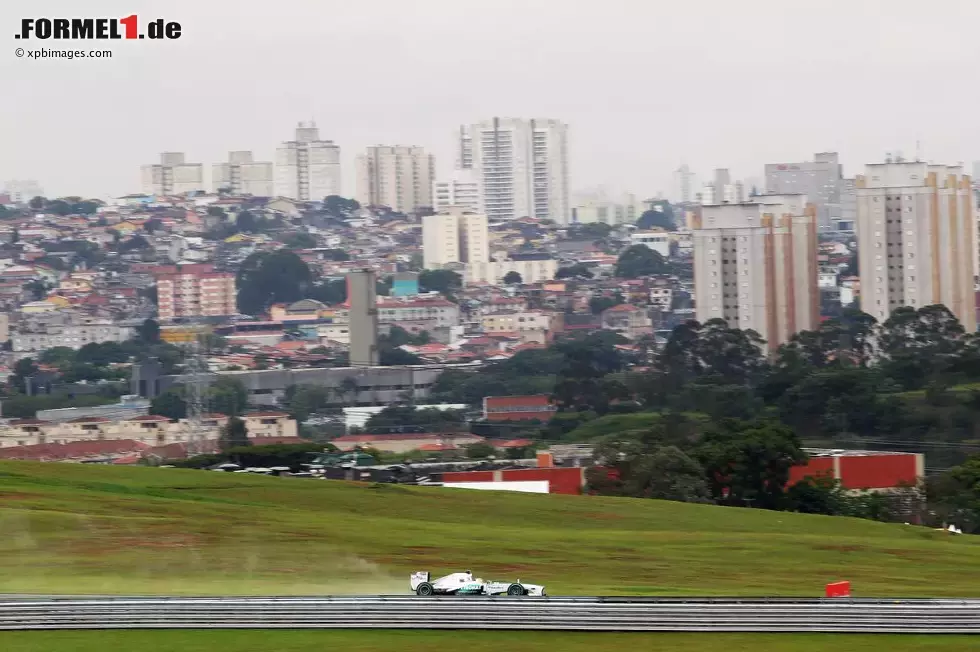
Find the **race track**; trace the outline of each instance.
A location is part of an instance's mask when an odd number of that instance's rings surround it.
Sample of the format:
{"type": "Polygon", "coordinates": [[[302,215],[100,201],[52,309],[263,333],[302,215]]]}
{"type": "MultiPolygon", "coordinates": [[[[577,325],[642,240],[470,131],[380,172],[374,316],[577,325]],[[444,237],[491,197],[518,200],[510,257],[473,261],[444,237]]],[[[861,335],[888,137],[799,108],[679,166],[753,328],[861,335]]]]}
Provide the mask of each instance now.
{"type": "Polygon", "coordinates": [[[113,629],[369,628],[545,630],[586,631],[755,632],[916,633],[980,633],[980,600],[743,599],[707,598],[553,597],[544,598],[383,596],[200,598],[0,596],[0,630],[113,629]]]}

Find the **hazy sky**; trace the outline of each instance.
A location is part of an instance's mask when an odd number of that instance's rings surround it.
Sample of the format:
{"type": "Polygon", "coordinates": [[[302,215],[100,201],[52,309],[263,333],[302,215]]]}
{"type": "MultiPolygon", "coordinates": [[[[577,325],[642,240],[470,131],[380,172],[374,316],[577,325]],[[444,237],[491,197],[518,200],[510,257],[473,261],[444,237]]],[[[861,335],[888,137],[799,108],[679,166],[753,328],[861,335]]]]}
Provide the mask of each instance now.
{"type": "Polygon", "coordinates": [[[0,0],[0,38],[8,47],[0,55],[0,180],[36,178],[49,195],[105,196],[139,190],[139,165],[155,162],[160,151],[185,151],[190,161],[209,164],[223,160],[228,150],[252,149],[260,160],[272,160],[277,142],[291,138],[296,121],[315,118],[324,138],[334,139],[344,150],[344,194],[353,194],[353,155],[369,144],[417,144],[435,153],[440,171],[452,168],[452,133],[458,124],[498,116],[559,118],[570,125],[572,189],[600,186],[647,195],[669,188],[671,171],[684,161],[705,178],[713,167],[730,167],[735,176],[760,176],[763,163],[807,159],[814,151],[839,150],[848,173],[897,149],[912,157],[919,138],[926,159],[952,163],[980,158],[976,73],[980,57],[980,0],[955,0],[934,6],[919,0],[675,0],[51,0],[0,0]],[[23,17],[121,17],[135,13],[144,20],[160,17],[181,22],[184,34],[178,41],[25,41],[12,38],[23,17]],[[112,60],[30,60],[13,56],[18,47],[112,48],[112,60]]]}

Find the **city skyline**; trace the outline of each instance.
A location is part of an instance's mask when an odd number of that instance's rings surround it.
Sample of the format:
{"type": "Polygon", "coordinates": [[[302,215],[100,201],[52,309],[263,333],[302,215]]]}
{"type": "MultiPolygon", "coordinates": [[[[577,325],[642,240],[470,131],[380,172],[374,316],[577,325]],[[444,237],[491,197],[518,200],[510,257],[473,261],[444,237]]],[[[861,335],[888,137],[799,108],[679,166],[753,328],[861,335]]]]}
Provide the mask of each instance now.
{"type": "MultiPolygon", "coordinates": [[[[453,129],[488,116],[554,116],[575,130],[570,145],[571,191],[598,185],[648,195],[670,189],[672,172],[683,162],[702,175],[724,164],[736,178],[759,175],[766,162],[806,160],[815,151],[839,151],[846,176],[898,149],[911,159],[920,140],[925,161],[968,162],[980,154],[980,137],[961,129],[970,120],[970,104],[954,90],[979,52],[970,27],[980,7],[960,2],[956,22],[911,2],[879,3],[883,13],[832,1],[817,7],[786,7],[779,3],[758,1],[729,6],[696,2],[656,7],[613,1],[599,10],[543,0],[530,7],[504,0],[482,28],[474,30],[468,7],[433,1],[410,6],[376,0],[353,6],[322,7],[286,2],[272,10],[257,2],[239,2],[231,25],[221,4],[175,1],[165,12],[185,26],[186,34],[175,43],[111,43],[115,58],[105,61],[0,61],[8,96],[32,99],[0,106],[0,179],[35,179],[51,195],[115,196],[139,189],[138,168],[163,151],[185,152],[188,160],[211,164],[226,160],[228,151],[251,150],[258,161],[270,161],[290,124],[312,118],[343,151],[344,194],[353,195],[353,156],[378,142],[420,145],[437,158],[437,177],[449,174],[454,162],[453,129]],[[237,53],[240,65],[216,69],[204,64],[246,35],[260,46],[237,53]],[[800,99],[790,111],[751,100],[761,83],[775,84],[781,96],[800,99]],[[894,89],[915,72],[926,73],[925,92],[895,100],[894,89]],[[613,102],[587,90],[586,78],[628,89],[613,102]],[[290,60],[326,61],[323,77],[313,80],[290,60]],[[799,48],[797,42],[828,32],[835,35],[833,47],[799,48]],[[479,93],[471,83],[447,84],[430,82],[435,67],[445,79],[482,79],[479,93]],[[350,57],[371,34],[371,56],[350,57]],[[649,37],[651,24],[685,26],[649,37]],[[425,43],[436,42],[454,57],[442,60],[425,43]],[[805,102],[819,86],[826,101],[805,102]],[[563,29],[550,29],[557,10],[563,29]],[[917,47],[908,47],[907,33],[914,33],[917,47]],[[387,101],[368,101],[381,90],[387,101]],[[130,93],[150,79],[153,86],[130,93]],[[519,10],[526,20],[509,20],[519,10]],[[715,83],[702,83],[709,70],[715,83]],[[767,80],[753,79],[763,69],[767,80]]],[[[92,15],[160,11],[148,2],[107,0],[86,5],[92,15]]],[[[0,23],[9,24],[37,10],[31,3],[15,0],[0,7],[0,23]]],[[[73,4],[63,0],[44,3],[49,15],[72,14],[73,4]]]]}

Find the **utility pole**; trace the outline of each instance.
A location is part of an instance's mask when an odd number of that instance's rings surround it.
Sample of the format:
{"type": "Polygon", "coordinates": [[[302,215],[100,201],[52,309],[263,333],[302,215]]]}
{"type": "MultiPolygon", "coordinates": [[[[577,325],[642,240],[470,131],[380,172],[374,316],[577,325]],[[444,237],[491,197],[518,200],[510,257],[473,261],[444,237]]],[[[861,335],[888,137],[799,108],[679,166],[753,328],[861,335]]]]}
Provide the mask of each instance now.
{"type": "Polygon", "coordinates": [[[203,416],[207,411],[207,388],[209,381],[207,362],[201,340],[202,336],[198,334],[188,348],[187,365],[187,372],[185,376],[188,380],[186,387],[187,421],[189,431],[188,444],[188,455],[195,455],[203,452],[203,444],[208,434],[203,423],[203,416]]]}

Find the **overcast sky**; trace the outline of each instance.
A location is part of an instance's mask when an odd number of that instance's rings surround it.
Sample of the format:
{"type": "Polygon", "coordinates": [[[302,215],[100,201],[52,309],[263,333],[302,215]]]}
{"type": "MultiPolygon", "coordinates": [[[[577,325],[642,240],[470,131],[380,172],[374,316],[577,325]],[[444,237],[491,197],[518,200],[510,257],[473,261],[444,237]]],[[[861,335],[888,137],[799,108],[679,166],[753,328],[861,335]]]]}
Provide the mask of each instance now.
{"type": "Polygon", "coordinates": [[[344,194],[353,194],[353,156],[369,144],[416,144],[435,152],[440,171],[452,168],[452,132],[459,124],[497,116],[557,118],[570,125],[572,189],[600,186],[647,195],[669,189],[672,170],[684,161],[705,178],[714,167],[730,167],[735,177],[760,176],[763,163],[808,159],[816,151],[839,150],[847,174],[895,149],[913,157],[919,139],[926,159],[950,163],[980,159],[976,72],[980,58],[980,0],[957,0],[935,5],[916,0],[674,0],[0,0],[0,38],[9,46],[0,55],[0,180],[35,178],[49,195],[106,196],[139,190],[139,165],[155,162],[160,151],[185,151],[190,161],[209,164],[223,160],[228,150],[252,149],[260,160],[272,160],[277,142],[291,138],[296,121],[315,118],[323,137],[334,140],[344,149],[344,194]],[[160,17],[181,22],[184,34],[178,41],[30,42],[12,38],[23,17],[121,17],[135,13],[145,20],[160,17]],[[32,60],[15,58],[15,47],[109,47],[112,60],[32,60]]]}

